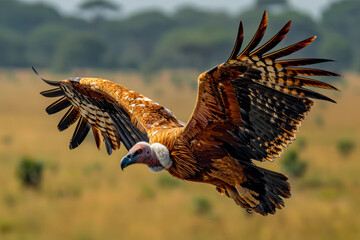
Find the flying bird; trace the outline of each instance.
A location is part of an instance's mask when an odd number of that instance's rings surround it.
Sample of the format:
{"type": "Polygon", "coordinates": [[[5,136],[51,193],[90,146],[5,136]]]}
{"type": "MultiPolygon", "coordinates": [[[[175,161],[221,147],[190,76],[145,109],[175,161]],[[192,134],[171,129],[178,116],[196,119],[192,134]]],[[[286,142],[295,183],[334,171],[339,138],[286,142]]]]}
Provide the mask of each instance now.
{"type": "Polygon", "coordinates": [[[267,14],[265,10],[258,29],[249,44],[240,52],[243,39],[243,25],[240,21],[236,42],[228,60],[201,74],[198,78],[198,94],[193,112],[186,124],[176,118],[170,110],[141,94],[106,79],[75,77],[60,81],[42,80],[56,88],[41,92],[44,97],[62,97],[45,109],[49,115],[69,108],[57,126],[61,132],[77,121],[77,126],[70,142],[70,149],[78,147],[91,129],[98,149],[104,143],[108,154],[124,145],[128,152],[120,162],[121,170],[135,163],[145,164],[153,173],[165,170],[175,177],[183,180],[213,184],[219,193],[233,199],[235,203],[249,211],[254,211],[263,215],[273,214],[284,206],[284,198],[289,198],[291,194],[287,176],[258,166],[253,161],[271,161],[279,156],[282,152],[294,139],[299,126],[313,105],[312,99],[319,99],[334,102],[333,100],[317,92],[303,87],[310,87],[337,90],[332,85],[303,76],[339,76],[338,74],[323,70],[303,67],[303,66],[330,61],[326,59],[304,58],[300,59],[278,60],[305,47],[316,38],[311,37],[287,47],[275,51],[271,51],[288,33],[291,21],[261,47],[256,48],[264,36],[267,25],[267,14]]]}

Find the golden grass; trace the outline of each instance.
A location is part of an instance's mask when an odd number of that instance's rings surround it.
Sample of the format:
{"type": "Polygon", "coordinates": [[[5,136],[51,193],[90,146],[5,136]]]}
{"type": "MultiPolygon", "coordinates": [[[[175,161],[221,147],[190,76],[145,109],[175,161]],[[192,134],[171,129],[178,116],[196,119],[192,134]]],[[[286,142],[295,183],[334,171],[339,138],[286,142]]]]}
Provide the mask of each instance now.
{"type": "MultiPolygon", "coordinates": [[[[293,196],[285,201],[286,207],[273,216],[263,217],[257,214],[250,215],[246,213],[229,199],[219,195],[211,185],[179,181],[177,185],[165,188],[158,183],[159,177],[168,173],[152,174],[145,166],[134,166],[122,172],[118,164],[125,151],[114,152],[112,156],[107,156],[105,150],[97,151],[93,140],[89,138],[77,150],[69,151],[68,146],[73,129],[60,133],[55,129],[61,115],[48,116],[43,109],[52,102],[40,96],[39,91],[49,89],[29,70],[10,70],[2,69],[0,73],[0,210],[0,239],[175,239],[357,239],[360,235],[360,180],[359,176],[360,168],[359,156],[360,134],[359,122],[360,118],[360,77],[354,74],[346,74],[343,83],[334,84],[343,92],[330,94],[339,104],[334,104],[317,101],[313,110],[302,126],[298,137],[306,139],[307,146],[300,154],[300,158],[308,162],[308,170],[302,179],[291,179],[293,196]],[[44,181],[40,191],[24,190],[15,177],[15,169],[22,156],[29,156],[42,159],[45,164],[44,181]],[[348,138],[355,141],[356,150],[345,160],[337,151],[336,144],[341,138],[348,138]],[[206,198],[211,206],[211,211],[204,215],[196,214],[193,203],[196,197],[206,198]],[[315,119],[320,116],[324,119],[324,126],[318,126],[315,119]]],[[[153,76],[151,84],[144,84],[140,77],[133,73],[112,73],[104,72],[101,76],[117,82],[140,92],[173,110],[176,116],[185,121],[192,111],[197,93],[185,84],[182,88],[175,88],[170,82],[174,75],[184,76],[188,75],[196,81],[194,72],[164,71],[153,76]]],[[[278,171],[281,158],[272,163],[265,163],[261,165],[278,171]]],[[[44,77],[52,79],[61,79],[67,76],[41,72],[44,77]]],[[[80,75],[99,76],[90,71],[80,75]]]]}

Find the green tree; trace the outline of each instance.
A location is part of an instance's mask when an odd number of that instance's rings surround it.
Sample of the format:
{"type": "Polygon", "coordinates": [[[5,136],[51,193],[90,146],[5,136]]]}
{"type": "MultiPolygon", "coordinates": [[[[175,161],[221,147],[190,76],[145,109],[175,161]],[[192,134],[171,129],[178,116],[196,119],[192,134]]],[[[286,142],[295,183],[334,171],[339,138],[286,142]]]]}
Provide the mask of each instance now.
{"type": "Polygon", "coordinates": [[[59,21],[61,18],[60,14],[53,8],[43,3],[29,4],[24,3],[17,0],[0,0],[0,25],[4,26],[10,29],[23,33],[27,33],[41,24],[55,22],[59,21]]]}
{"type": "Polygon", "coordinates": [[[113,2],[106,0],[86,0],[80,4],[79,7],[81,10],[86,11],[91,13],[93,18],[94,22],[99,22],[105,18],[104,16],[105,16],[108,11],[118,11],[120,7],[116,4],[113,2]]]}
{"type": "Polygon", "coordinates": [[[0,66],[11,67],[18,67],[26,65],[26,61],[24,57],[25,46],[23,41],[21,35],[9,29],[4,28],[0,28],[0,66]]]}
{"type": "Polygon", "coordinates": [[[205,197],[197,197],[192,200],[193,206],[193,210],[195,214],[204,216],[207,215],[209,216],[212,212],[212,205],[210,201],[205,197]]]}
{"type": "Polygon", "coordinates": [[[295,150],[293,150],[288,152],[285,154],[281,163],[283,169],[286,173],[295,177],[300,177],[304,175],[307,168],[307,164],[299,159],[298,152],[295,150]]]}
{"type": "Polygon", "coordinates": [[[176,26],[173,19],[161,12],[157,11],[148,11],[135,14],[120,22],[114,22],[114,27],[108,31],[109,38],[108,38],[112,45],[117,48],[118,55],[118,62],[121,67],[130,68],[135,68],[139,69],[143,65],[152,60],[154,49],[156,45],[166,33],[176,26]]]}
{"type": "Polygon", "coordinates": [[[40,187],[41,181],[42,183],[43,173],[43,163],[37,160],[30,157],[23,157],[19,163],[17,169],[16,174],[23,186],[36,188],[40,187]]]}
{"type": "Polygon", "coordinates": [[[27,58],[29,62],[33,65],[44,67],[51,67],[51,63],[53,62],[56,49],[62,39],[66,38],[71,32],[71,30],[61,25],[55,24],[46,24],[39,27],[32,31],[28,38],[27,51],[27,58]]]}
{"type": "Polygon", "coordinates": [[[348,0],[344,0],[342,1],[337,1],[332,4],[324,11],[321,24],[324,32],[329,33],[324,41],[324,49],[321,51],[328,51],[328,54],[338,59],[338,64],[345,69],[349,69],[360,70],[360,46],[359,42],[360,38],[360,33],[358,24],[360,21],[360,1],[348,0]]]}
{"type": "Polygon", "coordinates": [[[154,62],[165,67],[175,68],[188,67],[198,67],[204,70],[210,66],[215,65],[227,59],[227,58],[230,53],[234,41],[233,33],[225,29],[217,29],[216,31],[206,28],[195,28],[191,29],[187,28],[175,29],[164,36],[157,44],[154,54],[154,62]]]}
{"type": "Polygon", "coordinates": [[[105,41],[97,37],[90,34],[84,33],[80,33],[76,34],[73,34],[67,37],[60,42],[58,47],[56,53],[54,64],[54,69],[58,71],[62,71],[67,70],[78,67],[83,68],[88,68],[93,67],[98,68],[103,67],[104,56],[106,55],[107,45],[105,41]]]}
{"type": "Polygon", "coordinates": [[[349,139],[340,139],[337,144],[337,148],[340,153],[343,157],[348,157],[355,149],[355,142],[353,140],[349,139]]]}
{"type": "Polygon", "coordinates": [[[229,28],[236,27],[237,23],[234,23],[234,19],[233,19],[228,15],[224,12],[211,12],[195,8],[192,6],[185,6],[178,9],[178,10],[173,17],[178,27],[188,28],[192,28],[208,26],[209,28],[211,25],[214,29],[221,28],[229,28]]]}
{"type": "MultiPolygon", "coordinates": [[[[325,58],[332,59],[336,61],[337,63],[334,67],[345,69],[349,70],[354,68],[353,64],[355,60],[356,55],[348,41],[345,37],[341,35],[334,32],[330,32],[325,34],[324,38],[321,42],[321,44],[318,49],[319,55],[325,58]]],[[[339,69],[332,71],[341,71],[339,69]]]]}
{"type": "Polygon", "coordinates": [[[256,0],[256,6],[259,8],[268,9],[270,7],[274,6],[287,7],[288,3],[287,4],[287,0],[256,0]]]}

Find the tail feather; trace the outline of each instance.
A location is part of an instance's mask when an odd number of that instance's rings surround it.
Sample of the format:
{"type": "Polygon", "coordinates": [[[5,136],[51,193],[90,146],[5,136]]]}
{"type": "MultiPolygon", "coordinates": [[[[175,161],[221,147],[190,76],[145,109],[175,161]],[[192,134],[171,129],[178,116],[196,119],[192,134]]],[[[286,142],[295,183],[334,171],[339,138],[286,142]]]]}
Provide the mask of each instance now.
{"type": "Polygon", "coordinates": [[[246,182],[242,183],[241,186],[245,187],[250,190],[258,194],[258,196],[253,196],[260,201],[258,205],[251,209],[263,215],[272,214],[276,213],[276,209],[280,209],[284,207],[284,203],[283,198],[289,198],[291,195],[290,191],[291,189],[287,176],[273,171],[258,167],[254,165],[248,165],[245,169],[245,173],[248,178],[246,182]]]}

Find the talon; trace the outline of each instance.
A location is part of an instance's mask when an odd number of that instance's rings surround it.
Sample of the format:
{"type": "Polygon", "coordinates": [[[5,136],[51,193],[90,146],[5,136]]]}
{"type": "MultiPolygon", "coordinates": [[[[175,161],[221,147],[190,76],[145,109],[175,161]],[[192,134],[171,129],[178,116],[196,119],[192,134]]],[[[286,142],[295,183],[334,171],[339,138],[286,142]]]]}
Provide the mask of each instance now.
{"type": "Polygon", "coordinates": [[[250,214],[252,214],[254,212],[252,208],[248,208],[247,210],[246,208],[246,212],[250,214]]]}
{"type": "Polygon", "coordinates": [[[238,193],[243,200],[252,208],[257,206],[257,205],[261,202],[253,197],[255,196],[259,196],[259,194],[253,191],[243,187],[238,184],[234,187],[236,188],[238,193]]]}

